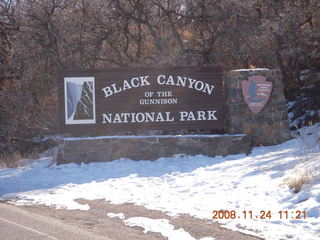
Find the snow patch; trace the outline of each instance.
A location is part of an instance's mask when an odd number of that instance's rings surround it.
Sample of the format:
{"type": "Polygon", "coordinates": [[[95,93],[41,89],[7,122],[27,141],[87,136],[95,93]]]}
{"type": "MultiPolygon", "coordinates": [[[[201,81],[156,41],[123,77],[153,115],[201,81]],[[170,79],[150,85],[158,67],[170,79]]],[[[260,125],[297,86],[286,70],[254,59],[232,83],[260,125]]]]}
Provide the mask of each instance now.
{"type": "Polygon", "coordinates": [[[115,139],[113,138],[119,139],[117,138],[124,139],[129,139],[136,138],[134,139],[147,138],[209,138],[228,137],[226,136],[234,137],[238,137],[247,136],[244,134],[237,134],[231,135],[227,134],[215,135],[217,134],[211,135],[198,135],[194,134],[196,135],[142,135],[136,136],[132,135],[114,136],[105,136],[85,137],[58,137],[58,139],[61,139],[67,141],[75,141],[88,140],[107,139],[115,139]]]}
{"type": "MultiPolygon", "coordinates": [[[[175,230],[173,225],[169,223],[169,220],[165,219],[154,219],[143,217],[133,217],[123,221],[125,224],[131,227],[135,227],[136,226],[144,228],[144,233],[150,232],[154,232],[159,233],[163,236],[168,238],[168,240],[196,240],[196,239],[192,237],[189,233],[185,231],[182,228],[175,230]]],[[[213,240],[215,239],[211,237],[208,237],[204,238],[199,239],[201,240],[213,240]]]]}
{"type": "MultiPolygon", "coordinates": [[[[90,206],[77,203],[75,199],[82,198],[90,200],[103,199],[115,204],[132,203],[154,210],[161,210],[171,216],[182,214],[187,214],[194,217],[211,220],[213,210],[235,210],[240,218],[234,219],[217,219],[227,228],[268,239],[320,239],[320,152],[315,148],[310,149],[306,144],[310,140],[293,139],[282,144],[273,146],[254,148],[251,154],[247,155],[241,154],[224,157],[188,156],[183,155],[170,158],[161,158],[155,161],[134,161],[126,159],[121,159],[116,161],[85,164],[50,165],[52,159],[46,158],[18,168],[0,170],[0,195],[2,199],[18,204],[41,204],[58,208],[87,210],[90,206]],[[310,179],[302,185],[299,193],[294,193],[294,189],[290,189],[287,183],[287,178],[298,178],[306,173],[310,179]],[[271,219],[244,219],[242,211],[253,211],[254,216],[259,215],[262,210],[271,211],[271,219]],[[307,218],[295,219],[295,211],[306,211],[307,218]],[[280,218],[279,211],[289,211],[289,218],[280,218]]],[[[312,133],[308,132],[305,137],[308,138],[320,130],[320,124],[312,127],[312,133]]]]}
{"type": "Polygon", "coordinates": [[[122,220],[125,219],[125,215],[122,213],[109,213],[106,215],[110,218],[118,218],[122,220]]]}
{"type": "Polygon", "coordinates": [[[262,71],[271,70],[267,68],[255,68],[251,69],[243,69],[231,70],[236,72],[245,71],[262,71]]]}

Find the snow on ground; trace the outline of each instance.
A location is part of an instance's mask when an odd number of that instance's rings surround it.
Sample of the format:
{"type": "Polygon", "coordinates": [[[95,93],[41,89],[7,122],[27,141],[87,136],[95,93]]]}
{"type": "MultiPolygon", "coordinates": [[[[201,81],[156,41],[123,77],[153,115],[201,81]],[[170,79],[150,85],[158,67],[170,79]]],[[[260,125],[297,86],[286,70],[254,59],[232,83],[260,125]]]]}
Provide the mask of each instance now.
{"type": "MultiPolygon", "coordinates": [[[[306,126],[309,124],[308,123],[307,119],[311,119],[317,116],[320,116],[320,110],[305,109],[301,110],[304,106],[300,106],[302,101],[289,101],[287,104],[287,108],[289,109],[288,116],[290,124],[291,129],[296,129],[301,127],[302,126],[306,126]]],[[[304,104],[308,106],[312,106],[314,104],[307,99],[309,98],[305,98],[305,100],[304,104]]]]}
{"type": "Polygon", "coordinates": [[[231,70],[236,72],[243,71],[260,71],[271,70],[267,68],[252,68],[248,69],[243,69],[231,70]]]}
{"type": "MultiPolygon", "coordinates": [[[[214,210],[236,211],[237,217],[233,219],[217,219],[224,227],[234,230],[252,234],[268,239],[320,239],[320,156],[319,151],[305,146],[307,141],[299,139],[294,139],[279,145],[254,148],[250,155],[234,155],[225,157],[187,156],[182,155],[171,158],[162,158],[155,161],[135,161],[124,159],[104,163],[53,165],[50,158],[43,158],[19,168],[0,170],[0,195],[2,199],[7,200],[15,204],[42,204],[58,208],[87,210],[90,206],[77,203],[75,199],[82,198],[90,200],[97,199],[104,199],[116,204],[126,203],[133,203],[144,206],[149,209],[165,211],[169,215],[176,215],[185,213],[198,218],[212,219],[214,210]],[[264,213],[260,211],[271,212],[271,217],[263,219],[258,218],[264,213]],[[295,219],[299,211],[306,211],[307,217],[301,212],[301,219],[295,219]],[[246,210],[247,218],[243,217],[246,210]],[[299,192],[295,193],[295,186],[299,192]],[[249,212],[252,211],[252,220],[249,212]],[[282,220],[279,212],[282,211],[282,220]],[[300,192],[299,185],[303,187],[300,192]],[[292,186],[291,190],[288,185],[292,186]]],[[[151,222],[145,221],[144,226],[150,225],[150,230],[154,226],[151,222]]],[[[320,128],[318,124],[313,131],[317,132],[320,128]]],[[[311,135],[306,133],[307,139],[311,135]]]]}
{"type": "MultiPolygon", "coordinates": [[[[151,232],[155,232],[159,233],[163,236],[168,238],[168,240],[196,240],[196,239],[192,237],[189,233],[185,232],[182,228],[175,230],[173,225],[169,223],[169,220],[165,219],[154,219],[143,217],[133,217],[126,220],[124,220],[124,223],[129,226],[134,227],[136,226],[144,228],[144,233],[151,232]]],[[[214,238],[208,237],[204,237],[206,238],[202,238],[199,240],[214,240],[214,238]]]]}
{"type": "MultiPolygon", "coordinates": [[[[194,238],[182,228],[175,230],[173,225],[166,219],[154,219],[143,217],[133,217],[126,219],[125,220],[125,215],[122,213],[109,213],[106,215],[110,218],[118,218],[122,220],[127,225],[131,227],[135,227],[136,226],[140,227],[144,229],[144,233],[151,232],[159,233],[163,236],[167,237],[168,239],[169,240],[197,240],[194,238]]],[[[214,240],[214,238],[210,237],[205,237],[198,240],[214,240]]]]}
{"type": "Polygon", "coordinates": [[[119,214],[113,213],[109,213],[106,215],[110,218],[118,218],[122,220],[123,219],[125,219],[125,215],[122,213],[117,213],[119,214]]]}

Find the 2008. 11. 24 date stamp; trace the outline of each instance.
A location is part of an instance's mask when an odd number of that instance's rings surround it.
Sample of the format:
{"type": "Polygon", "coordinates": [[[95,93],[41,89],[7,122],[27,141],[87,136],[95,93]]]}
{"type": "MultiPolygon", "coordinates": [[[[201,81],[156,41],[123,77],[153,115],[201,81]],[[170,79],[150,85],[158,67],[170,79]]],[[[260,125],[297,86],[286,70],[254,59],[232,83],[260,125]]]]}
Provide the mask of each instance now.
{"type": "Polygon", "coordinates": [[[307,214],[305,210],[281,210],[277,212],[273,212],[270,210],[263,210],[257,211],[247,210],[240,212],[242,211],[228,210],[214,210],[212,219],[297,219],[297,220],[301,219],[305,219],[307,218],[307,214]]]}

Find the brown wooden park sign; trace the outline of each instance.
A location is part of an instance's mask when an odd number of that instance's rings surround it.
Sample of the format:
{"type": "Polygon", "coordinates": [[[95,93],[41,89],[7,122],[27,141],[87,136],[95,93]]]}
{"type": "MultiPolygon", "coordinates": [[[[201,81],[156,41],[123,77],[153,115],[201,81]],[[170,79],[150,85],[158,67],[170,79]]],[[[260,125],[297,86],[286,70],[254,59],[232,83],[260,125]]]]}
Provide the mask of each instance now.
{"type": "Polygon", "coordinates": [[[130,134],[147,130],[191,130],[200,129],[208,133],[224,133],[224,102],[222,76],[222,70],[218,67],[168,67],[166,68],[135,68],[105,71],[99,70],[73,71],[59,71],[58,76],[60,128],[60,132],[76,135],[85,135],[89,136],[100,135],[113,135],[130,134]]]}

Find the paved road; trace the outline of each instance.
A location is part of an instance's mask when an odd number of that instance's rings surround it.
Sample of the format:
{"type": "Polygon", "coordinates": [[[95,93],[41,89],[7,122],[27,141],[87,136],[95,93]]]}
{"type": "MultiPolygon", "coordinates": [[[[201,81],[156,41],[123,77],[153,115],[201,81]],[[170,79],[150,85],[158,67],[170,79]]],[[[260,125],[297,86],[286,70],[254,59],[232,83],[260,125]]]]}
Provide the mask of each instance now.
{"type": "Polygon", "coordinates": [[[149,232],[145,233],[141,227],[130,227],[125,225],[123,221],[117,218],[108,218],[107,213],[123,213],[126,219],[139,216],[155,219],[168,219],[173,226],[177,229],[182,228],[196,239],[212,236],[217,240],[261,240],[260,238],[229,230],[221,227],[221,225],[210,220],[197,219],[187,215],[183,215],[173,218],[160,211],[147,209],[142,206],[137,206],[133,204],[111,204],[103,200],[90,200],[78,199],[77,202],[91,205],[88,211],[57,209],[34,205],[17,207],[6,204],[0,204],[0,238],[8,240],[15,239],[19,240],[24,239],[28,240],[31,239],[91,239],[134,240],[168,240],[159,233],[149,232]],[[15,234],[10,237],[11,233],[15,234]],[[24,236],[24,238],[19,237],[17,236],[24,236]]]}
{"type": "Polygon", "coordinates": [[[21,239],[30,240],[60,240],[64,239],[73,240],[110,240],[109,238],[101,236],[95,235],[94,233],[85,231],[77,227],[68,225],[60,221],[27,211],[18,207],[3,203],[0,203],[0,229],[1,239],[10,240],[23,240],[21,239]]]}

